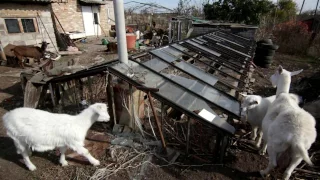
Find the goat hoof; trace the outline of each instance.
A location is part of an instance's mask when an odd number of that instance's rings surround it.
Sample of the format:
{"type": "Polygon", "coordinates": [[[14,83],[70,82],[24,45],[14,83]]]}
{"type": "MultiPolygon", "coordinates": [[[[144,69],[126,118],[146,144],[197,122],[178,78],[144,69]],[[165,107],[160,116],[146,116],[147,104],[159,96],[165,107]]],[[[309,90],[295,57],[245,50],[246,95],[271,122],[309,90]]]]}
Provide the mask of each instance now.
{"type": "Polygon", "coordinates": [[[66,161],[62,161],[64,162],[60,162],[63,167],[66,166],[68,166],[68,162],[66,161]]]}
{"type": "Polygon", "coordinates": [[[268,176],[265,171],[266,170],[260,170],[260,174],[264,180],[267,176],[268,176]]]}
{"type": "Polygon", "coordinates": [[[290,175],[288,173],[284,173],[283,178],[283,180],[289,180],[290,175]]]}
{"type": "Polygon", "coordinates": [[[29,165],[28,168],[31,172],[32,171],[36,170],[36,166],[32,165],[29,165]]]}
{"type": "Polygon", "coordinates": [[[90,163],[94,166],[99,166],[100,165],[100,161],[98,160],[94,160],[90,163]]]}
{"type": "Polygon", "coordinates": [[[259,152],[260,156],[261,155],[263,156],[267,153],[261,150],[259,152]]]}

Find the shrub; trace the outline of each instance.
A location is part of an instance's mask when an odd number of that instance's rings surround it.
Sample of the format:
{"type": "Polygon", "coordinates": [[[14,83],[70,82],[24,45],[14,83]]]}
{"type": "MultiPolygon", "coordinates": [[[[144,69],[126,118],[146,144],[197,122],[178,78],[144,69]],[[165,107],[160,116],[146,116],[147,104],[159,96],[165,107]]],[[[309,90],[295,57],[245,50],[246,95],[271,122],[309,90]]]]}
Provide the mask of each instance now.
{"type": "Polygon", "coordinates": [[[309,33],[308,31],[308,27],[305,23],[293,21],[283,23],[279,24],[274,28],[273,33],[274,37],[274,41],[280,46],[278,51],[279,51],[290,54],[297,54],[304,55],[307,53],[309,42],[311,35],[310,31],[309,33]]]}

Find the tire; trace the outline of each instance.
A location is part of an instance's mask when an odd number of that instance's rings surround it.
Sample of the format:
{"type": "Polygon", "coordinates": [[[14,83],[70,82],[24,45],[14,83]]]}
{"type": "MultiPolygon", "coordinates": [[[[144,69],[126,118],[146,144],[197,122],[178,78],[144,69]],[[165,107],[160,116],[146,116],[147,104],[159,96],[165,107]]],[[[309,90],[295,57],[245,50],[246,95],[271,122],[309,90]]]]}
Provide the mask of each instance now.
{"type": "Polygon", "coordinates": [[[260,47],[264,49],[275,50],[276,50],[280,47],[277,45],[269,44],[263,43],[262,43],[260,47]]]}
{"type": "Polygon", "coordinates": [[[262,43],[269,44],[273,44],[271,39],[264,39],[257,41],[257,45],[264,44],[262,43]]]}
{"type": "Polygon", "coordinates": [[[275,52],[275,50],[270,49],[266,49],[259,47],[257,47],[255,51],[255,54],[258,56],[274,56],[275,52]]]}
{"type": "Polygon", "coordinates": [[[260,56],[257,55],[253,58],[256,59],[258,60],[256,61],[269,61],[273,59],[273,56],[260,56]]]}

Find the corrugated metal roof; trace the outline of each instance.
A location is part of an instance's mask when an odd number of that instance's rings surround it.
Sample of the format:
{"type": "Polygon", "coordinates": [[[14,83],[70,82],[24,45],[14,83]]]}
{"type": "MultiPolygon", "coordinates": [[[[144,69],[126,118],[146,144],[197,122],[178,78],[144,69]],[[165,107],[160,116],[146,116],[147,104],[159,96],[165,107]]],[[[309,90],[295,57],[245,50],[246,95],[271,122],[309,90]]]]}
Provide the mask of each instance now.
{"type": "Polygon", "coordinates": [[[98,0],[80,0],[80,2],[91,4],[106,4],[106,1],[98,0]]]}

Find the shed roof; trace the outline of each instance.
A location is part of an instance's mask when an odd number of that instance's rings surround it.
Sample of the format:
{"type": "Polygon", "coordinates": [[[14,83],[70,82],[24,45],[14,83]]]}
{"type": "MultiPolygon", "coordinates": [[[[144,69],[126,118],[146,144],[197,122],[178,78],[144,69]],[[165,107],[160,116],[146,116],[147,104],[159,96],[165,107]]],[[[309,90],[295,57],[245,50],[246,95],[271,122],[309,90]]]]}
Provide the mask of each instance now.
{"type": "Polygon", "coordinates": [[[40,3],[50,3],[55,1],[53,0],[5,0],[2,2],[14,2],[12,3],[17,2],[25,2],[40,3]]]}
{"type": "Polygon", "coordinates": [[[254,50],[254,41],[225,31],[214,31],[214,32],[170,44],[166,46],[154,49],[147,52],[130,56],[128,65],[119,62],[97,65],[90,68],[67,76],[57,77],[50,80],[50,82],[59,82],[66,81],[75,77],[79,78],[94,74],[106,70],[135,86],[156,88],[160,91],[152,93],[155,98],[184,113],[189,116],[229,134],[234,134],[235,128],[225,120],[218,115],[222,112],[236,118],[240,116],[240,103],[235,96],[220,87],[223,84],[230,87],[229,82],[234,81],[241,83],[246,83],[245,81],[250,63],[254,50]],[[208,120],[194,112],[204,109],[213,114],[213,119],[208,120]],[[213,74],[209,73],[210,69],[215,69],[217,73],[213,74]],[[194,63],[185,60],[186,57],[193,59],[194,63]],[[235,76],[235,74],[241,75],[241,77],[235,76]]]}
{"type": "Polygon", "coordinates": [[[102,4],[100,5],[106,4],[106,1],[98,0],[81,0],[79,1],[84,3],[91,4],[102,4]]]}

